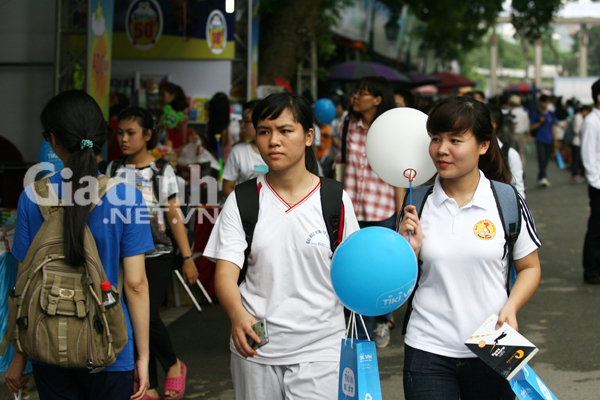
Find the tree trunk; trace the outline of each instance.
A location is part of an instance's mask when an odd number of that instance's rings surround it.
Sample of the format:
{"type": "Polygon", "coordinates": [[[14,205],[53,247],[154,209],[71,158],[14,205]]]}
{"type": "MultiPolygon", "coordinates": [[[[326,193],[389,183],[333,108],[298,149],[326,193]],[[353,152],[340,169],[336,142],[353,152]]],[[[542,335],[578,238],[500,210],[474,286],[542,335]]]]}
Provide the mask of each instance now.
{"type": "Polygon", "coordinates": [[[273,78],[281,78],[292,80],[296,74],[298,63],[309,50],[311,37],[315,37],[318,28],[321,0],[304,0],[302,1],[281,1],[278,12],[261,17],[260,36],[259,77],[259,84],[273,84],[273,78]]]}

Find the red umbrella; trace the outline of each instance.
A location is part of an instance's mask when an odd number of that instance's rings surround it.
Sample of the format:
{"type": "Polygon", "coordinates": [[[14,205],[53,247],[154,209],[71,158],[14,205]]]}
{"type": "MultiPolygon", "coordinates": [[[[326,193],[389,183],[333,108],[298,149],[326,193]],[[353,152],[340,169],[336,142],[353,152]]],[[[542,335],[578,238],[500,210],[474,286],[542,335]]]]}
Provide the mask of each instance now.
{"type": "Polygon", "coordinates": [[[514,84],[510,86],[505,89],[504,90],[505,93],[528,93],[540,91],[534,86],[526,83],[526,82],[522,82],[520,83],[514,84]]]}
{"type": "Polygon", "coordinates": [[[437,88],[444,91],[461,87],[469,86],[474,87],[475,83],[463,76],[451,73],[433,73],[432,75],[440,79],[440,82],[434,84],[437,88]]]}

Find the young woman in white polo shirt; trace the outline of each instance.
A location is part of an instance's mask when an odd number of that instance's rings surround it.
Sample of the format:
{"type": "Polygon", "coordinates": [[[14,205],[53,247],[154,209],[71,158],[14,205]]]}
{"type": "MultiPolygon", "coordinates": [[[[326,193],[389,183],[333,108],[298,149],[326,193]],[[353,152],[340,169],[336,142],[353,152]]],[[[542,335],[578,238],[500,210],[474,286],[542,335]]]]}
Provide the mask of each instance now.
{"type": "Polygon", "coordinates": [[[411,244],[418,259],[422,262],[419,283],[413,302],[413,310],[409,320],[405,341],[404,386],[406,399],[449,400],[514,399],[514,395],[507,380],[474,356],[463,343],[492,313],[499,315],[498,327],[506,323],[518,330],[516,314],[531,297],[538,286],[541,272],[537,249],[541,244],[537,236],[531,215],[523,199],[519,197],[522,208],[521,230],[513,252],[517,277],[509,297],[506,291],[506,277],[508,265],[503,227],[488,179],[509,183],[511,175],[494,135],[489,112],[485,105],[467,97],[457,97],[443,101],[434,108],[427,122],[427,129],[431,138],[429,152],[436,166],[438,173],[432,194],[428,197],[419,220],[415,206],[406,206],[399,231],[408,240],[408,231],[412,232],[411,244]],[[491,234],[482,238],[475,233],[486,226],[491,234]]]}
{"type": "MultiPolygon", "coordinates": [[[[257,131],[256,144],[270,171],[256,180],[259,193],[259,214],[254,233],[245,280],[238,287],[237,283],[247,245],[235,195],[229,196],[217,221],[203,255],[217,260],[215,283],[217,295],[232,323],[231,350],[231,369],[236,400],[328,399],[337,398],[340,341],[344,336],[344,321],[343,308],[333,291],[330,279],[331,252],[320,201],[320,179],[316,174],[316,159],[312,148],[314,116],[309,102],[296,94],[282,93],[271,95],[256,105],[251,119],[257,131]],[[256,351],[248,345],[246,335],[258,342],[259,338],[251,328],[253,324],[266,318],[270,342],[256,351]]],[[[344,216],[343,238],[359,229],[350,198],[343,192],[344,216]]]]}

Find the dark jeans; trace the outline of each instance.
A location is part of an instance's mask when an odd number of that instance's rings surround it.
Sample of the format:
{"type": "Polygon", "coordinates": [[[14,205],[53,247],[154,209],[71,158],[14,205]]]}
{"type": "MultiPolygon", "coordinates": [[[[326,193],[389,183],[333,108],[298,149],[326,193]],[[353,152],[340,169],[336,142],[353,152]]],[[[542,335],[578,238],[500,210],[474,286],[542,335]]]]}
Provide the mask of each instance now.
{"type": "Polygon", "coordinates": [[[33,372],[40,400],[103,400],[107,399],[116,400],[128,400],[133,393],[134,377],[134,371],[112,372],[102,372],[91,374],[87,369],[68,369],[59,367],[33,364],[33,372]]]}
{"type": "Polygon", "coordinates": [[[546,177],[546,170],[548,163],[550,159],[554,153],[554,143],[546,143],[536,142],[537,153],[539,169],[538,176],[538,181],[546,177]]]}
{"type": "Polygon", "coordinates": [[[421,351],[405,345],[404,378],[403,376],[405,400],[459,400],[515,400],[515,395],[510,386],[509,382],[478,358],[452,358],[421,351]]]}
{"type": "Polygon", "coordinates": [[[600,190],[588,185],[588,190],[591,212],[588,222],[588,226],[584,241],[583,256],[584,279],[596,279],[600,277],[600,229],[597,228],[600,226],[600,190]]]}
{"type": "Polygon", "coordinates": [[[157,359],[166,373],[177,361],[177,357],[173,349],[170,337],[167,329],[160,317],[159,310],[165,300],[168,286],[171,282],[173,270],[172,268],[173,260],[173,256],[169,254],[157,257],[145,259],[146,271],[149,286],[150,308],[150,320],[149,343],[150,354],[149,365],[149,375],[150,389],[155,389],[158,387],[157,366],[157,359]]]}
{"type": "MultiPolygon", "coordinates": [[[[370,337],[372,341],[372,328],[374,323],[387,323],[391,320],[393,316],[392,312],[381,316],[371,317],[366,316],[362,316],[365,324],[364,328],[363,325],[357,315],[357,324],[358,338],[362,340],[366,340],[367,336],[365,332],[365,326],[370,337]]],[[[385,220],[372,222],[373,221],[359,221],[359,227],[362,229],[368,227],[378,226],[388,228],[394,230],[397,216],[395,212],[391,217],[385,220]]]]}
{"type": "Polygon", "coordinates": [[[572,159],[571,164],[571,176],[573,177],[578,176],[582,168],[581,161],[581,148],[578,146],[571,146],[572,159]]]}

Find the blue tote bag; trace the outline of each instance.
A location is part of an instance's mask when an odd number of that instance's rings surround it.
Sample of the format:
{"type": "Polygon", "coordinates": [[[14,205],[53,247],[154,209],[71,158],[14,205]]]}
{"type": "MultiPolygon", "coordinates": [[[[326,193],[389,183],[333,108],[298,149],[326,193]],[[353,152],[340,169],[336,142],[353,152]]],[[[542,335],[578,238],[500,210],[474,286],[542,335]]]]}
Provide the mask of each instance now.
{"type": "Polygon", "coordinates": [[[519,400],[558,400],[557,398],[549,389],[528,364],[526,364],[510,381],[511,387],[519,400]]]}
{"type": "Polygon", "coordinates": [[[355,313],[352,312],[349,319],[348,328],[346,334],[346,338],[341,340],[341,354],[339,378],[339,385],[338,400],[382,400],[382,396],[375,342],[367,340],[360,340],[353,337],[356,332],[356,320],[355,313]]]}

